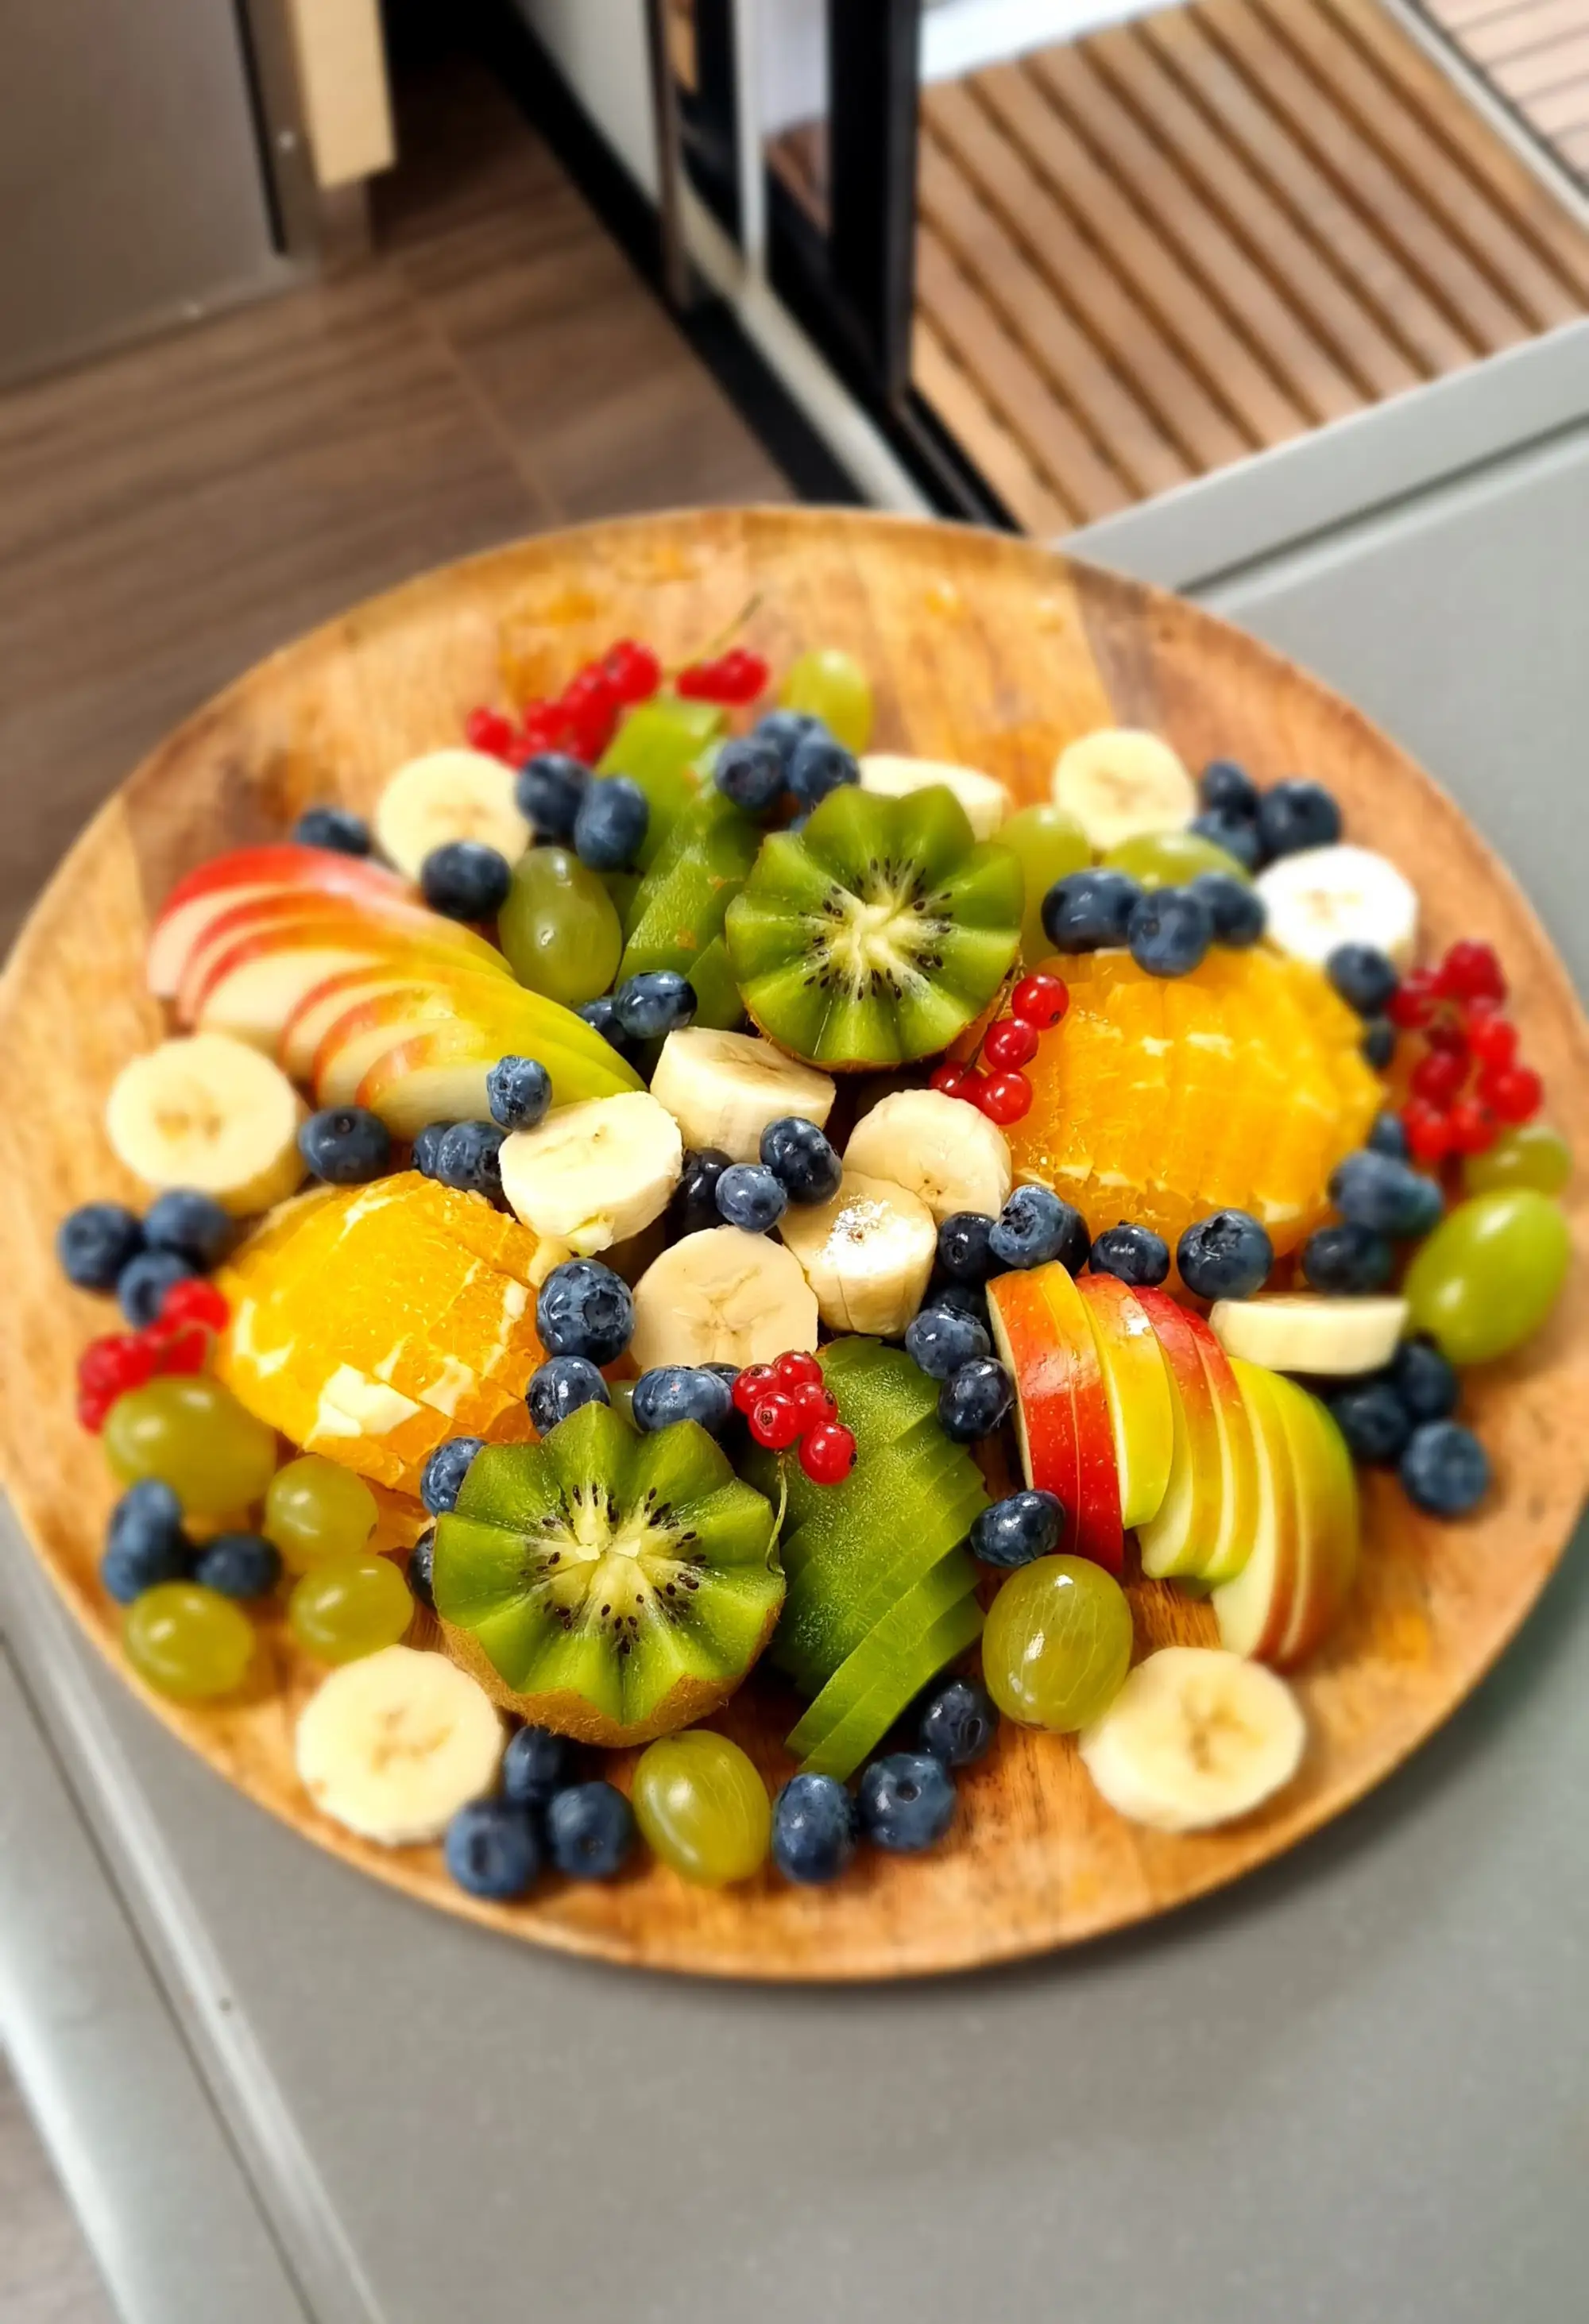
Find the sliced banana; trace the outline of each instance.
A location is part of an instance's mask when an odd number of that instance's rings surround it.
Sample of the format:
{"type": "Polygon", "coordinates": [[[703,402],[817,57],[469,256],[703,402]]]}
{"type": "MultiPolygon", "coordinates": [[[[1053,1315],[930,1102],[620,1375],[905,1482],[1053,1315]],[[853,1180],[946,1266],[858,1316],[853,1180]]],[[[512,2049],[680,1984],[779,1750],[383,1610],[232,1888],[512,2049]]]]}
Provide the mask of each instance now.
{"type": "Polygon", "coordinates": [[[1094,848],[1103,853],[1132,835],[1185,828],[1197,812],[1197,796],[1191,778],[1177,752],[1161,737],[1140,729],[1102,729],[1076,739],[1060,752],[1050,780],[1053,800],[1077,818],[1094,848]]]}
{"type": "Polygon", "coordinates": [[[1012,797],[1004,784],[979,770],[956,764],[894,754],[878,753],[863,755],[859,761],[861,788],[883,796],[900,798],[922,788],[938,786],[947,787],[962,806],[977,839],[991,838],[1010,812],[1012,797]]]}
{"type": "Polygon", "coordinates": [[[999,1127],[969,1103],[930,1089],[913,1089],[885,1095],[860,1120],[851,1135],[844,1156],[846,1170],[902,1186],[924,1202],[937,1223],[956,1212],[970,1211],[996,1217],[1010,1194],[1013,1168],[1007,1141],[999,1127]]]}
{"type": "Polygon", "coordinates": [[[643,1091],[575,1103],[554,1111],[534,1129],[512,1133],[503,1143],[499,1155],[503,1192],[517,1217],[540,1235],[562,1240],[577,1255],[589,1256],[636,1234],[663,1213],[681,1174],[684,1144],[672,1113],[643,1091]]]}
{"type": "Polygon", "coordinates": [[[835,1100],[833,1079],[788,1056],[764,1039],[739,1033],[692,1027],[674,1031],[666,1039],[651,1079],[651,1093],[673,1116],[688,1148],[717,1148],[736,1161],[757,1161],[762,1133],[772,1120],[797,1115],[824,1127],[835,1100]]]}
{"type": "Polygon", "coordinates": [[[477,1683],[443,1655],[397,1645],[337,1667],[324,1680],[298,1719],[295,1750],[299,1775],[316,1807],[363,1838],[391,1847],[439,1840],[457,1810],[494,1789],[505,1738],[497,1711],[477,1683]]]}
{"type": "Polygon", "coordinates": [[[224,1034],[202,1033],[169,1040],[124,1066],[111,1090],[106,1109],[106,1129],[112,1148],[134,1174],[155,1188],[194,1188],[210,1194],[236,1217],[255,1215],[293,1193],[308,1173],[297,1147],[297,1131],[308,1111],[281,1069],[255,1048],[224,1034]]]}
{"type": "Polygon", "coordinates": [[[766,1361],[787,1351],[814,1351],[818,1336],[818,1302],[797,1260],[780,1242],[726,1225],[688,1235],[661,1253],[634,1286],[635,1324],[629,1352],[641,1371],[661,1365],[724,1363],[739,1367],[766,1361]]]}
{"type": "Polygon", "coordinates": [[[375,835],[383,851],[397,867],[417,881],[426,856],[438,847],[459,840],[474,840],[494,848],[513,864],[530,844],[531,828],[515,804],[513,770],[494,757],[461,747],[433,752],[406,762],[389,779],[374,814],[375,835]]]}
{"type": "Polygon", "coordinates": [[[1397,867],[1376,852],[1344,842],[1281,857],[1261,873],[1254,884],[1267,908],[1267,936],[1284,952],[1320,967],[1337,946],[1350,943],[1373,945],[1402,966],[1411,959],[1418,932],[1418,893],[1397,867]]]}
{"type": "Polygon", "coordinates": [[[1278,1372],[1340,1377],[1376,1370],[1390,1361],[1407,1323],[1408,1302],[1398,1296],[1340,1296],[1300,1292],[1215,1302],[1208,1323],[1228,1354],[1278,1372]]]}
{"type": "Polygon", "coordinates": [[[845,1167],[837,1194],[822,1205],[790,1206],[780,1222],[780,1233],[800,1266],[816,1297],[821,1321],[833,1331],[891,1336],[901,1333],[919,1310],[937,1250],[937,1223],[921,1196],[890,1180],[858,1174],[845,1167]]]}
{"type": "Polygon", "coordinates": [[[1110,1709],[1079,1737],[1080,1755],[1102,1796],[1122,1816],[1166,1832],[1204,1830],[1245,1814],[1291,1780],[1300,1762],[1307,1737],[1302,1712],[1289,1687],[1270,1670],[1222,1649],[1175,1646],[1157,1650],[1132,1670],[1110,1709]]]}

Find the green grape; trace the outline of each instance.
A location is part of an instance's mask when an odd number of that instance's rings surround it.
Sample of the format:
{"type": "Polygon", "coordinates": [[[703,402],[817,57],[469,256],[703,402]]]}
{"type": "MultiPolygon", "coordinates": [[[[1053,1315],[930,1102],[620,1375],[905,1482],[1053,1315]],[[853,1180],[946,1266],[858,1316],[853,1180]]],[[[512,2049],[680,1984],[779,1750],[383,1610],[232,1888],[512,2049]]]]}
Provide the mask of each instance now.
{"type": "Polygon", "coordinates": [[[1464,1187],[1470,1195],[1507,1188],[1529,1187],[1548,1196],[1560,1193],[1568,1182],[1572,1167],[1572,1153],[1564,1138],[1543,1123],[1533,1120],[1503,1131],[1486,1151],[1467,1156],[1464,1167],[1464,1187]]]}
{"type": "Polygon", "coordinates": [[[1235,857],[1213,842],[1194,832],[1173,830],[1132,835],[1107,852],[1102,860],[1107,867],[1122,871],[1146,889],[1185,884],[1202,872],[1221,872],[1247,883],[1252,876],[1235,857]]]}
{"type": "Polygon", "coordinates": [[[305,1454],[284,1465],[273,1477],[265,1496],[263,1530],[280,1551],[287,1569],[299,1573],[328,1559],[356,1557],[363,1551],[377,1521],[378,1507],[369,1486],[357,1474],[319,1455],[305,1454]]]}
{"type": "Polygon", "coordinates": [[[1029,966],[1054,951],[1042,927],[1041,907],[1048,891],[1057,881],[1092,863],[1092,851],[1082,826],[1076,817],[1058,805],[1045,804],[1024,808],[1009,817],[996,833],[997,843],[1012,851],[1021,863],[1026,898],[1021,929],[1021,954],[1029,966]]]}
{"type": "Polygon", "coordinates": [[[746,1754],[728,1738],[699,1729],[663,1738],[644,1750],[635,1768],[633,1803],[640,1831],[655,1855],[689,1882],[717,1888],[752,1877],[766,1858],[771,1836],[771,1804],[763,1780],[746,1754]]]}
{"type": "Polygon", "coordinates": [[[1047,1556],[1017,1569],[1001,1589],[987,1617],[982,1646],[985,1683],[1001,1711],[1020,1722],[1062,1733],[1076,1731],[1103,1715],[1124,1682],[1131,1658],[1133,1628],[1129,1604],[1119,1584],[1097,1564],[1075,1556],[1047,1556]]]}
{"type": "Polygon", "coordinates": [[[187,1582],[161,1582],[142,1594],[127,1608],[123,1623],[123,1643],[129,1661],[144,1682],[158,1692],[176,1699],[195,1700],[231,1693],[241,1684],[253,1656],[255,1633],[250,1621],[235,1602],[212,1590],[187,1582]]]}
{"type": "Polygon", "coordinates": [[[836,740],[854,753],[864,752],[871,738],[873,716],[873,691],[867,675],[855,658],[840,649],[826,648],[806,652],[790,664],[779,696],[781,706],[820,718],[836,740]]]}
{"type": "Polygon", "coordinates": [[[540,846],[530,849],[514,867],[511,890],[499,918],[499,936],[513,973],[522,985],[572,1008],[609,990],[622,956],[623,940],[618,912],[600,877],[567,849],[540,846]]]}
{"type": "Polygon", "coordinates": [[[1488,1361],[1520,1345],[1541,1327],[1562,1287],[1570,1258],[1570,1238],[1565,1217],[1557,1204],[1533,1187],[1514,1187],[1475,1196],[1452,1208],[1418,1250],[1407,1272],[1402,1290],[1409,1304],[1409,1329],[1432,1335],[1450,1362],[1459,1367],[1488,1361]]]}
{"type": "Polygon", "coordinates": [[[379,1555],[330,1559],[302,1574],[293,1587],[288,1601],[288,1623],[300,1644],[318,1659],[333,1665],[353,1661],[400,1642],[409,1628],[414,1603],[402,1572],[392,1562],[379,1555]]]}
{"type": "Polygon", "coordinates": [[[251,1507],[263,1496],[275,1467],[278,1443],[273,1430],[250,1414],[224,1385],[208,1375],[161,1378],[116,1399],[106,1419],[102,1440],[111,1468],[125,1484],[153,1477],[171,1486],[188,1517],[233,1516],[251,1507]]]}

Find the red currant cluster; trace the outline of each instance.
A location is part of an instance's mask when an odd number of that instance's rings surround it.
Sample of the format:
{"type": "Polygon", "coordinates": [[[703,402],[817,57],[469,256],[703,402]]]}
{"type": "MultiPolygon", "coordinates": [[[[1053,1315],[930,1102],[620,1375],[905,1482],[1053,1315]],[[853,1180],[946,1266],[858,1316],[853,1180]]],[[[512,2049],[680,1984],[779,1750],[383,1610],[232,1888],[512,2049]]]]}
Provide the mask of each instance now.
{"type": "Polygon", "coordinates": [[[1412,1070],[1402,1120],[1413,1157],[1427,1165],[1488,1149],[1506,1125],[1525,1122],[1537,1111],[1544,1095],[1541,1076],[1518,1058],[1519,1032],[1502,1013],[1506,994],[1505,978],[1494,950],[1483,942],[1464,940],[1453,944],[1437,967],[1409,972],[1390,1003],[1389,1013],[1399,1029],[1421,1032],[1427,1048],[1412,1070]]]}
{"type": "Polygon", "coordinates": [[[930,1075],[930,1087],[975,1105],[987,1118],[1002,1127],[1016,1122],[1030,1110],[1034,1093],[1023,1068],[1036,1054],[1040,1034],[1060,1022],[1068,1006],[1068,990],[1059,979],[1045,974],[1031,974],[1018,982],[1011,995],[1012,1014],[991,1026],[981,1047],[982,1072],[968,1064],[945,1063],[930,1075]]]}
{"type": "Polygon", "coordinates": [[[624,709],[649,699],[659,688],[663,676],[660,660],[651,649],[625,639],[578,671],[557,698],[536,697],[525,705],[520,723],[484,706],[470,711],[464,725],[469,746],[517,766],[540,752],[564,751],[590,765],[599,759],[612,739],[624,709]]]}
{"type": "Polygon", "coordinates": [[[850,1473],[857,1453],[854,1434],[838,1420],[836,1399],[826,1384],[818,1359],[804,1351],[788,1351],[769,1364],[749,1366],[739,1373],[732,1393],[734,1406],[745,1416],[753,1439],[766,1449],[781,1452],[799,1443],[800,1464],[815,1484],[836,1484],[850,1473]]]}
{"type": "Polygon", "coordinates": [[[89,1342],[79,1358],[78,1414],[82,1427],[97,1434],[111,1407],[122,1395],[143,1386],[157,1376],[190,1375],[204,1370],[215,1335],[226,1325],[229,1311],[226,1300],[211,1283],[200,1277],[180,1279],[167,1291],[157,1320],[136,1332],[104,1335],[89,1342]]]}
{"type": "Polygon", "coordinates": [[[769,666],[763,658],[744,649],[734,648],[716,659],[692,663],[679,671],[674,682],[677,694],[685,698],[698,699],[731,706],[751,704],[763,693],[769,681],[769,666]]]}

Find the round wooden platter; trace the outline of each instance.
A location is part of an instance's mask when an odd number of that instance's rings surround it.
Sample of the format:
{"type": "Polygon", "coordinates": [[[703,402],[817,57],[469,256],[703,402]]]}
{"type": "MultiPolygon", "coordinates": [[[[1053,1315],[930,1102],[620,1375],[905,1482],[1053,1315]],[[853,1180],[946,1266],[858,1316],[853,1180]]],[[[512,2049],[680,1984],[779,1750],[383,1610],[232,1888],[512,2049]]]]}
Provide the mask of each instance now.
{"type": "MultiPolygon", "coordinates": [[[[0,1345],[0,1457],[31,1539],[83,1628],[130,1681],[96,1563],[113,1489],[73,1419],[73,1364],[84,1341],[106,1326],[105,1305],[64,1287],[51,1249],[59,1217],[93,1195],[141,1196],[115,1165],[98,1126],[115,1071],[163,1030],[141,973],[147,921],[175,877],[214,852],[280,835],[306,802],[334,796],[366,809],[401,760],[457,739],[468,706],[558,690],[582,660],[624,634],[650,640],[670,664],[690,659],[751,606],[739,635],[779,669],[808,644],[840,643],[858,654],[877,687],[877,746],[980,765],[1027,801],[1044,797],[1056,751],[1075,734],[1110,723],[1156,729],[1193,765],[1230,754],[1266,779],[1302,770],[1338,794],[1352,834],[1400,862],[1420,886],[1431,946],[1461,934],[1492,938],[1506,963],[1527,1054],[1547,1077],[1551,1113],[1578,1153],[1574,1234],[1589,1230],[1589,1037],[1566,975],[1519,890],[1449,799],[1359,713],[1260,644],[1187,604],[1012,539],[864,514],[781,510],[668,514],[534,540],[428,576],[349,613],[253,669],[158,749],[85,832],[34,911],[1,986],[0,1265],[9,1290],[0,1345]]],[[[1069,1741],[1004,1727],[993,1756],[965,1778],[950,1841],[920,1860],[865,1856],[832,1890],[793,1890],[771,1876],[727,1894],[701,1893],[650,1863],[610,1887],[549,1882],[520,1906],[480,1905],[449,1884],[437,1849],[383,1851],[314,1814],[292,1771],[293,1714],[318,1678],[276,1622],[264,1626],[256,1683],[243,1700],[192,1709],[145,1695],[153,1712],[224,1776],[321,1846],[412,1895],[532,1941],[660,1969],[783,1979],[864,1978],[948,1970],[1036,1952],[1146,1918],[1227,1881],[1318,1827],[1395,1766],[1472,1689],[1532,1605],[1575,1524],[1589,1472],[1589,1305],[1581,1263],[1547,1333],[1522,1356],[1469,1381],[1466,1401],[1495,1462],[1496,1488],[1475,1519],[1450,1526],[1422,1520],[1385,1477],[1366,1478],[1363,1575],[1345,1621],[1298,1682],[1312,1737],[1299,1778],[1256,1816],[1212,1834],[1170,1839],[1125,1824],[1095,1794],[1069,1741]]],[[[797,1711],[792,1696],[758,1673],[722,1720],[777,1783],[790,1770],[780,1742],[797,1711]]],[[[1207,1609],[1135,1582],[1138,1647],[1214,1637],[1207,1609]]]]}

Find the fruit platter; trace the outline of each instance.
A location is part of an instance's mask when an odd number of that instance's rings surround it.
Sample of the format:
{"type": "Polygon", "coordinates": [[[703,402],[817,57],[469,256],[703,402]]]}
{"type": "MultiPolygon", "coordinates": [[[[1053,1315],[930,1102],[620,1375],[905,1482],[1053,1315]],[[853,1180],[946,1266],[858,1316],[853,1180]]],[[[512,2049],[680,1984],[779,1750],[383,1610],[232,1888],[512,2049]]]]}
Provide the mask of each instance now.
{"type": "Polygon", "coordinates": [[[156,1714],[224,1778],[348,1863],[431,1904],[531,1941],[653,1968],[809,1980],[917,1974],[1018,1957],[1147,1918],[1264,1862],[1360,1797],[1462,1702],[1531,1608],[1573,1528],[1589,1477],[1589,1318],[1583,1282],[1589,1038],[1564,970],[1507,873],[1437,785],[1347,704],[1248,638],[1187,605],[1013,540],[860,513],[726,511],[633,520],[520,544],[424,577],[331,623],[247,673],[156,751],[84,834],[31,918],[0,989],[6,1175],[0,1457],[31,1543],[81,1627],[156,1714]]]}

